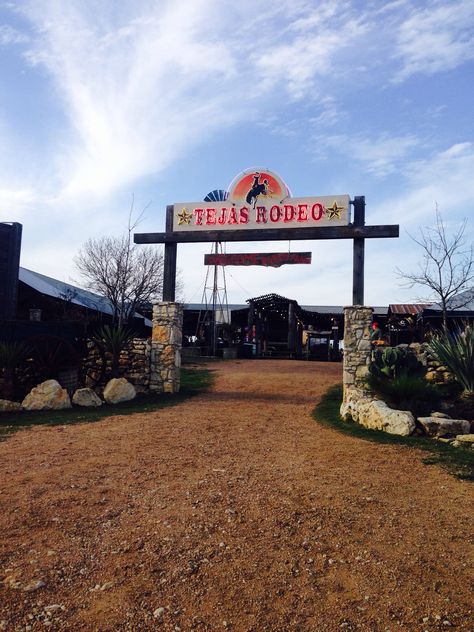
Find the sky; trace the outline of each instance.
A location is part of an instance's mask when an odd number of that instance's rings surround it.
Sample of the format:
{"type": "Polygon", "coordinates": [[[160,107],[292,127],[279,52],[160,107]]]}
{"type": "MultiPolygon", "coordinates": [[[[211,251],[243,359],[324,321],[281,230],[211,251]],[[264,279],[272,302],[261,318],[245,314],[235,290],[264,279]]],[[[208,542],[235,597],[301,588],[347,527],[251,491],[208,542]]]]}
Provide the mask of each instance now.
{"type": "MultiPolygon", "coordinates": [[[[86,239],[123,234],[132,203],[137,216],[145,208],[138,232],[164,232],[166,204],[200,200],[212,189],[225,189],[240,171],[261,165],[280,175],[295,197],[344,194],[366,196],[366,224],[400,224],[400,238],[366,240],[365,304],[374,305],[415,301],[427,296],[421,288],[405,288],[396,270],[415,271],[423,255],[411,238],[434,223],[436,206],[453,233],[467,217],[466,242],[474,241],[474,3],[470,0],[395,0],[391,1],[313,0],[98,0],[0,0],[0,220],[23,223],[22,266],[64,281],[83,284],[73,260],[86,239]]],[[[274,291],[306,305],[349,305],[352,301],[352,241],[313,241],[226,243],[226,252],[313,252],[313,264],[268,268],[226,267],[227,295],[231,304],[274,291]]],[[[201,302],[205,282],[204,256],[212,244],[178,245],[178,260],[185,302],[201,302]]]]}

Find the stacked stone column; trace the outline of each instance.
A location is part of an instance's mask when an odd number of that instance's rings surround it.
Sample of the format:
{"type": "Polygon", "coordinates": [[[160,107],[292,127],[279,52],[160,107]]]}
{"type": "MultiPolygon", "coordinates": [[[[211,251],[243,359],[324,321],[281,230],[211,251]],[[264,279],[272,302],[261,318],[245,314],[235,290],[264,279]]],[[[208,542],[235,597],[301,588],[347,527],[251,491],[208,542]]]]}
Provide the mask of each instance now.
{"type": "Polygon", "coordinates": [[[344,329],[344,351],[343,374],[343,401],[347,402],[355,397],[363,396],[366,389],[365,382],[368,372],[368,367],[370,363],[372,347],[370,339],[373,309],[369,307],[360,306],[344,307],[345,324],[344,329]]]}
{"type": "Polygon", "coordinates": [[[153,321],[151,353],[150,392],[177,393],[180,388],[180,376],[182,337],[183,306],[173,302],[163,302],[153,306],[153,321]]]}

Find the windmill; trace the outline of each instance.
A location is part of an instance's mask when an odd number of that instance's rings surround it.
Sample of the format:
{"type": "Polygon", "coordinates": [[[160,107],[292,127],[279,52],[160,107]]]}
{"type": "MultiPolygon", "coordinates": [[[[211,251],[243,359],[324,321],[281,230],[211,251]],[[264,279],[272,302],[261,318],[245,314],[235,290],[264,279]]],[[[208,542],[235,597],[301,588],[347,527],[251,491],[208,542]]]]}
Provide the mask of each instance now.
{"type": "MultiPolygon", "coordinates": [[[[211,354],[215,357],[217,348],[217,335],[219,323],[230,323],[230,317],[227,295],[225,271],[224,266],[213,265],[215,266],[207,266],[206,275],[203,292],[200,304],[205,305],[205,309],[200,311],[198,319],[196,335],[199,340],[205,338],[211,350],[211,354]]],[[[210,202],[221,201],[226,201],[228,193],[220,188],[212,191],[205,196],[204,201],[210,202]]],[[[223,249],[222,242],[215,242],[212,246],[211,254],[223,254],[223,249]]]]}

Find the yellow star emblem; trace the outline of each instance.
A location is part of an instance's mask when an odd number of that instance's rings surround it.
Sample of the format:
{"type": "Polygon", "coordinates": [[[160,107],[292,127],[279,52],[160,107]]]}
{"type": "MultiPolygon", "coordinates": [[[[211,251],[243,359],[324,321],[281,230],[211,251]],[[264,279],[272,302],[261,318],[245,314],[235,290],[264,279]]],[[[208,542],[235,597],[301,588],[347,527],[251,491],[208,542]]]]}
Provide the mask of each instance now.
{"type": "Polygon", "coordinates": [[[187,208],[183,207],[180,213],[177,213],[178,221],[178,225],[189,224],[190,224],[192,217],[192,213],[188,213],[187,208]]]}
{"type": "Polygon", "coordinates": [[[328,207],[326,207],[326,215],[330,216],[329,217],[329,220],[336,219],[341,219],[341,212],[346,209],[345,208],[344,206],[338,206],[336,201],[334,201],[332,206],[328,207]]]}

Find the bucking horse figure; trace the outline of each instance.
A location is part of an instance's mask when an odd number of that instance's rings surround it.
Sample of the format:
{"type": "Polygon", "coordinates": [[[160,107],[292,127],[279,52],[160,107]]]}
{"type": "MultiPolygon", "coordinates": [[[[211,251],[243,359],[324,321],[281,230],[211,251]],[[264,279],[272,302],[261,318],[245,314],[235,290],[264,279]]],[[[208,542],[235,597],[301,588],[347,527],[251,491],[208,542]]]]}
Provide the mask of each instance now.
{"type": "Polygon", "coordinates": [[[253,177],[254,179],[251,189],[247,192],[246,201],[250,206],[251,204],[255,210],[258,197],[261,195],[268,195],[268,180],[264,179],[262,183],[259,182],[260,178],[260,173],[256,172],[253,177]]]}

